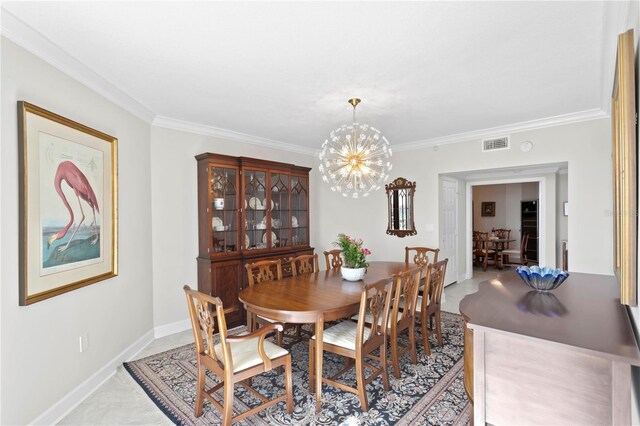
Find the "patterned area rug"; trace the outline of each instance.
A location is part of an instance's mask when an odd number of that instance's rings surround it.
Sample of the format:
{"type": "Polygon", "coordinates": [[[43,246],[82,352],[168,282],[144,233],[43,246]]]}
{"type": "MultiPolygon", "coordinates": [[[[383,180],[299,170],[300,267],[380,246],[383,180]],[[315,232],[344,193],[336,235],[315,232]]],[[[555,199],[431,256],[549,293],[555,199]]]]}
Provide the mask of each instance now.
{"type": "MultiPolygon", "coordinates": [[[[469,404],[463,386],[463,324],[460,315],[442,312],[444,345],[438,346],[434,335],[430,334],[431,356],[425,357],[422,344],[418,343],[418,363],[414,365],[406,353],[401,360],[402,379],[395,379],[392,366],[390,372],[391,392],[385,392],[380,376],[367,386],[370,408],[368,412],[362,412],[356,395],[323,384],[322,411],[315,413],[315,394],[309,394],[308,369],[308,342],[285,338],[285,346],[292,354],[294,397],[294,413],[287,415],[284,401],[236,424],[243,425],[413,425],[467,425],[469,421],[469,404]]],[[[220,424],[221,419],[219,411],[205,399],[204,414],[199,418],[194,417],[196,377],[195,344],[191,344],[124,364],[124,366],[159,408],[176,424],[187,425],[220,424]]],[[[272,371],[253,378],[253,386],[266,396],[280,395],[284,388],[284,376],[272,371]]],[[[258,399],[238,384],[235,389],[234,416],[261,403],[258,399]]],[[[325,378],[343,368],[343,358],[325,352],[323,367],[325,378]]],[[[341,378],[348,385],[355,386],[355,377],[352,370],[341,378]]],[[[208,373],[207,389],[218,383],[218,378],[208,373]]],[[[246,331],[244,326],[229,331],[231,335],[246,331]]],[[[418,327],[416,331],[417,342],[422,342],[418,327]]],[[[222,403],[222,393],[218,391],[218,399],[222,403]]]]}

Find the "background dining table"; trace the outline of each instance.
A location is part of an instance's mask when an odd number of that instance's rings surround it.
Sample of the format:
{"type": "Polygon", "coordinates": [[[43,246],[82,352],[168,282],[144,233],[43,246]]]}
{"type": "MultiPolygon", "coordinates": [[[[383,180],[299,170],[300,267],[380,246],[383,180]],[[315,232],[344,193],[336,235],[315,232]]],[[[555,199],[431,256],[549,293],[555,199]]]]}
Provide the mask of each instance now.
{"type": "Polygon", "coordinates": [[[239,299],[248,312],[281,322],[300,324],[314,323],[316,344],[315,365],[316,411],[320,410],[321,406],[323,351],[323,334],[325,321],[332,321],[353,315],[358,311],[362,289],[367,284],[379,281],[415,267],[413,263],[398,262],[370,261],[364,279],[354,282],[343,280],[339,269],[322,271],[310,274],[299,275],[262,283],[243,289],[239,294],[239,299]]]}
{"type": "Polygon", "coordinates": [[[489,238],[489,241],[492,245],[493,249],[496,253],[496,257],[495,264],[496,269],[503,269],[501,251],[505,250],[505,246],[508,247],[508,244],[517,240],[513,239],[489,238]]]}

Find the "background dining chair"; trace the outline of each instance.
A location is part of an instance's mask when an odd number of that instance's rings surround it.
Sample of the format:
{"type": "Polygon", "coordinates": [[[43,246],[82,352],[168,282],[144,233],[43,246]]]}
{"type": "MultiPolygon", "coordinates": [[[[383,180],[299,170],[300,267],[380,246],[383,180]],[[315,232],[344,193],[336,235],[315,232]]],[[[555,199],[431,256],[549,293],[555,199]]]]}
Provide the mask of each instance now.
{"type": "Polygon", "coordinates": [[[326,270],[336,269],[340,268],[343,264],[341,255],[342,251],[339,249],[334,249],[327,251],[322,251],[325,257],[326,265],[326,270]]]}
{"type": "MultiPolygon", "coordinates": [[[[366,390],[366,385],[379,375],[382,375],[384,390],[388,392],[390,388],[386,355],[386,346],[387,340],[386,325],[388,320],[392,294],[394,286],[394,278],[389,278],[364,286],[361,295],[358,322],[345,321],[325,330],[323,336],[323,351],[328,351],[355,360],[355,365],[345,363],[345,368],[330,378],[322,378],[322,382],[358,395],[363,411],[368,411],[368,400],[366,390]],[[356,373],[356,389],[334,380],[355,366],[356,373]],[[370,327],[365,327],[365,320],[367,313],[371,314],[372,322],[370,327]],[[379,368],[365,361],[365,357],[377,360],[379,368]],[[373,371],[370,376],[366,377],[365,367],[373,371]],[[381,356],[373,355],[378,350],[381,356]]],[[[312,387],[315,380],[315,335],[309,341],[309,381],[312,387]]]]}
{"type": "Polygon", "coordinates": [[[319,270],[318,254],[313,254],[311,255],[301,255],[294,258],[290,259],[291,265],[292,275],[296,276],[300,274],[308,274],[320,271],[319,270]]]}
{"type": "MultiPolygon", "coordinates": [[[[493,235],[499,239],[503,239],[507,240],[510,239],[510,235],[511,231],[510,229],[498,228],[492,228],[492,232],[491,230],[492,235],[493,235]]],[[[506,242],[508,243],[504,243],[506,248],[508,249],[509,248],[510,242],[506,242]]]]}
{"type": "Polygon", "coordinates": [[[443,339],[441,325],[441,300],[448,259],[443,260],[427,266],[425,285],[423,295],[418,297],[416,304],[416,313],[420,318],[423,343],[426,355],[430,356],[430,348],[428,340],[428,336],[427,323],[431,317],[435,317],[435,329],[439,346],[443,344],[443,339]]]}
{"type": "Polygon", "coordinates": [[[282,401],[286,402],[287,413],[291,414],[293,410],[293,401],[291,356],[287,350],[264,339],[267,335],[275,330],[282,330],[282,323],[273,323],[252,333],[238,336],[228,336],[223,306],[220,299],[193,290],[186,284],[183,288],[186,294],[191,323],[196,345],[197,375],[196,401],[194,412],[196,418],[202,416],[205,396],[222,414],[222,424],[226,426],[282,401]],[[285,368],[285,393],[277,398],[270,400],[250,386],[247,379],[280,366],[285,368]],[[264,402],[234,417],[233,418],[234,386],[238,382],[264,402]],[[207,391],[207,369],[220,378],[220,383],[207,391]],[[221,404],[212,395],[223,387],[223,403],[221,404]],[[219,336],[219,343],[214,343],[214,329],[217,321],[219,336]],[[206,348],[202,338],[203,333],[206,341],[206,348]]]}
{"type": "MultiPolygon", "coordinates": [[[[280,259],[275,260],[266,260],[249,263],[245,265],[247,272],[249,288],[262,282],[282,279],[282,264],[280,259]]],[[[262,316],[247,312],[249,318],[248,323],[250,331],[254,331],[259,325],[264,326],[277,321],[262,316]]],[[[276,335],[277,344],[282,346],[283,338],[283,331],[278,331],[276,335]]],[[[295,324],[284,324],[284,329],[295,327],[295,324]]]]}
{"type": "Polygon", "coordinates": [[[505,259],[508,259],[508,263],[516,263],[513,259],[517,257],[517,263],[525,266],[528,264],[528,260],[526,254],[529,237],[529,233],[524,233],[522,237],[520,248],[519,250],[503,250],[501,254],[502,256],[502,263],[505,264],[505,259]]]}
{"type": "Polygon", "coordinates": [[[478,264],[482,265],[484,271],[488,270],[487,269],[488,263],[491,258],[495,265],[496,259],[495,250],[490,249],[490,245],[489,234],[486,232],[480,232],[474,231],[474,238],[473,242],[474,248],[473,250],[474,264],[478,264]]]}

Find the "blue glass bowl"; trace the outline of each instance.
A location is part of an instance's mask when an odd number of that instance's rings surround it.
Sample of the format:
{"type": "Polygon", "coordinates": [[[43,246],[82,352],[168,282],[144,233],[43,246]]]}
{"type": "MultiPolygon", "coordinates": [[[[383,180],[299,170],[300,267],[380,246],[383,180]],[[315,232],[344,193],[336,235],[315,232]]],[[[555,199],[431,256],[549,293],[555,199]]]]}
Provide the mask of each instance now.
{"type": "Polygon", "coordinates": [[[569,273],[560,269],[556,269],[548,267],[533,266],[530,268],[526,266],[518,266],[516,271],[522,280],[530,287],[538,291],[550,291],[560,286],[568,277],[569,273]]]}

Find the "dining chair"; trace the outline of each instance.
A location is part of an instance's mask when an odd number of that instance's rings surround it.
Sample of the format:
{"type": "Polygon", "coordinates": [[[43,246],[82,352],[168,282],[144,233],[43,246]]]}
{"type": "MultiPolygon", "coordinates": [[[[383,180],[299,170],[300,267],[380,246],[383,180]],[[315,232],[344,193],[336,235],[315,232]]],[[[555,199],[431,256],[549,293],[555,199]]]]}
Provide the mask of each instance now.
{"type": "Polygon", "coordinates": [[[230,336],[227,332],[224,309],[220,299],[193,290],[187,284],[183,288],[186,294],[191,323],[196,346],[197,376],[196,398],[194,413],[196,418],[202,416],[205,396],[222,414],[222,425],[229,425],[285,400],[287,413],[291,414],[293,410],[293,401],[291,355],[287,350],[266,340],[266,336],[276,330],[283,331],[282,323],[272,323],[249,334],[230,336]],[[270,400],[249,385],[249,379],[257,375],[282,366],[285,370],[285,393],[277,398],[270,400]],[[237,382],[264,402],[261,404],[233,417],[234,387],[237,382]],[[220,383],[207,390],[207,369],[220,379],[220,383]],[[222,404],[212,395],[223,387],[223,400],[222,404]],[[217,322],[219,343],[214,342],[214,330],[217,322]],[[202,338],[204,333],[206,345],[202,338]]]}
{"type": "MultiPolygon", "coordinates": [[[[309,255],[300,255],[294,258],[290,258],[290,264],[293,277],[300,275],[311,274],[319,271],[318,255],[314,253],[315,254],[309,255]]],[[[301,340],[301,336],[303,329],[302,324],[295,324],[296,332],[296,338],[301,340]]],[[[307,333],[309,331],[303,330],[307,333]]],[[[306,335],[310,336],[310,334],[306,335]]]]}
{"type": "Polygon", "coordinates": [[[482,232],[474,231],[474,238],[473,242],[474,248],[473,250],[474,264],[480,264],[483,266],[483,270],[486,271],[487,270],[488,262],[492,257],[495,265],[496,260],[495,257],[496,257],[495,250],[490,249],[490,245],[489,234],[486,232],[482,232]]]}
{"type": "MultiPolygon", "coordinates": [[[[439,248],[419,247],[405,247],[405,264],[409,265],[409,261],[411,256],[411,252],[415,251],[415,255],[413,255],[413,264],[424,267],[433,262],[437,262],[440,249],[439,248]],[[433,258],[431,263],[429,260],[429,255],[431,254],[433,258]]],[[[425,276],[423,275],[420,282],[420,286],[419,292],[422,293],[425,281],[425,276]]]]}
{"type": "Polygon", "coordinates": [[[441,300],[448,259],[443,260],[427,266],[425,285],[423,295],[417,298],[416,307],[416,316],[420,316],[421,329],[425,354],[430,356],[430,348],[428,338],[427,322],[433,317],[435,318],[435,326],[438,344],[443,345],[443,339],[441,325],[441,300]]]}
{"type": "MultiPolygon", "coordinates": [[[[343,321],[325,330],[323,336],[322,349],[355,361],[355,364],[345,362],[345,368],[329,378],[322,377],[322,382],[346,391],[358,395],[363,411],[368,411],[368,400],[365,386],[381,374],[385,392],[390,389],[386,351],[387,338],[386,325],[388,321],[391,301],[394,285],[394,278],[392,277],[365,286],[362,290],[359,309],[359,319],[357,323],[350,321],[343,321]],[[336,379],[348,371],[355,366],[356,388],[337,382],[336,379]],[[370,313],[373,320],[370,327],[365,326],[366,313],[370,313]],[[377,361],[380,366],[377,367],[365,361],[365,357],[377,361]],[[372,370],[371,376],[366,377],[366,369],[372,370]],[[372,354],[379,350],[379,356],[372,354]]],[[[315,382],[315,351],[316,341],[314,335],[309,341],[309,381],[312,387],[315,382]]]]}
{"type": "Polygon", "coordinates": [[[418,295],[422,274],[426,270],[426,266],[421,266],[398,274],[395,280],[395,291],[389,324],[387,331],[389,337],[391,349],[391,363],[393,364],[395,378],[401,378],[399,358],[409,351],[413,365],[417,363],[417,358],[415,338],[415,327],[418,295]],[[406,346],[399,343],[399,336],[404,331],[408,332],[409,342],[406,346]]]}
{"type": "MultiPolygon", "coordinates": [[[[511,231],[510,229],[498,228],[492,228],[491,234],[500,239],[504,239],[506,240],[510,239],[510,235],[511,231]]],[[[504,242],[506,249],[510,249],[509,248],[510,243],[509,242],[505,243],[504,242]]]]}
{"type": "MultiPolygon", "coordinates": [[[[267,281],[278,280],[282,280],[282,263],[280,259],[275,260],[266,260],[249,263],[245,265],[247,272],[249,287],[267,281]]],[[[247,312],[248,318],[248,324],[250,331],[254,331],[259,326],[265,326],[277,321],[263,316],[247,312]]],[[[283,331],[277,331],[276,336],[277,345],[282,345],[283,339],[283,331]]],[[[295,324],[284,324],[284,329],[295,327],[295,324]]]]}
{"type": "Polygon", "coordinates": [[[522,237],[520,248],[519,250],[503,250],[501,253],[502,258],[502,262],[504,265],[507,258],[509,263],[515,263],[512,258],[517,257],[518,261],[517,263],[521,265],[528,265],[528,260],[526,254],[529,238],[529,233],[524,233],[522,237]]]}
{"type": "MultiPolygon", "coordinates": [[[[391,349],[391,358],[387,360],[394,368],[394,374],[397,379],[401,377],[399,362],[401,356],[410,351],[412,362],[417,364],[417,357],[415,341],[415,319],[416,307],[422,274],[426,267],[419,266],[410,270],[399,273],[394,277],[394,294],[392,298],[392,304],[387,326],[387,332],[391,349]],[[407,331],[409,336],[409,345],[403,345],[399,343],[399,336],[403,331],[407,331]]],[[[365,319],[365,325],[369,327],[373,322],[373,318],[371,314],[367,313],[365,319]]],[[[350,318],[355,321],[359,321],[359,314],[350,318]]]]}
{"type": "Polygon", "coordinates": [[[412,259],[414,264],[420,266],[425,266],[430,263],[437,262],[440,249],[436,248],[422,247],[405,247],[405,263],[409,264],[410,257],[412,250],[416,252],[412,259]],[[430,253],[433,257],[432,262],[429,259],[430,253]]]}
{"type": "Polygon", "coordinates": [[[311,255],[300,255],[290,260],[291,264],[292,275],[295,276],[303,274],[309,274],[320,271],[319,270],[318,254],[313,254],[311,255]]]}
{"type": "Polygon", "coordinates": [[[335,250],[323,251],[325,257],[326,265],[326,270],[336,269],[340,268],[343,264],[341,255],[342,251],[339,249],[333,249],[335,250]]]}

